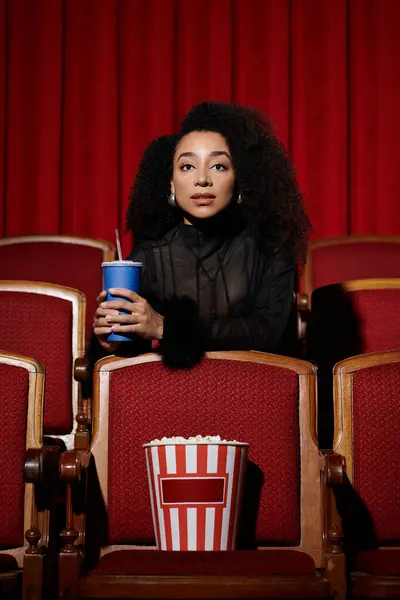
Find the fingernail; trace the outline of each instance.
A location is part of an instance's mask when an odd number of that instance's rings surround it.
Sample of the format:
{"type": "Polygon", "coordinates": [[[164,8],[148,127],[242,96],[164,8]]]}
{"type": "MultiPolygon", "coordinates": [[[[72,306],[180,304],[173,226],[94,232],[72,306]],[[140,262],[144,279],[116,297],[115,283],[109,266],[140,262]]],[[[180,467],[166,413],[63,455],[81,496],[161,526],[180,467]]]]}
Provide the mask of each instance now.
{"type": "Polygon", "coordinates": [[[115,292],[115,288],[109,288],[109,292],[112,293],[114,293],[115,292]]]}
{"type": "Polygon", "coordinates": [[[106,308],[107,307],[107,303],[106,302],[102,302],[100,306],[103,308],[106,308]]]}

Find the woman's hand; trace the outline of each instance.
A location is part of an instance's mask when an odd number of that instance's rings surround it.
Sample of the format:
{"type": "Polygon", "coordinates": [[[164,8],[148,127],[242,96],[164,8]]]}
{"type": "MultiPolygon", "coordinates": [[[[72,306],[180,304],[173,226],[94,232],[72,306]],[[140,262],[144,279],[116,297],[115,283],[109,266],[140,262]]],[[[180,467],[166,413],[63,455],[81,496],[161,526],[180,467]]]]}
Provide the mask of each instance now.
{"type": "Polygon", "coordinates": [[[98,307],[94,316],[94,323],[93,321],[94,332],[101,346],[109,353],[115,353],[120,343],[117,341],[108,341],[107,337],[112,331],[111,327],[107,320],[107,316],[112,314],[117,315],[119,314],[117,310],[107,310],[101,307],[105,300],[107,295],[107,291],[103,290],[96,299],[98,307]]]}
{"type": "MultiPolygon", "coordinates": [[[[134,333],[145,339],[155,339],[160,340],[163,336],[163,317],[156,312],[146,300],[134,292],[123,288],[113,288],[109,290],[112,295],[121,296],[127,300],[112,300],[105,302],[105,295],[95,315],[99,313],[98,326],[100,335],[108,334],[112,331],[118,334],[134,333]],[[122,310],[129,314],[118,314],[122,310]]],[[[95,327],[95,334],[97,335],[95,327]]]]}

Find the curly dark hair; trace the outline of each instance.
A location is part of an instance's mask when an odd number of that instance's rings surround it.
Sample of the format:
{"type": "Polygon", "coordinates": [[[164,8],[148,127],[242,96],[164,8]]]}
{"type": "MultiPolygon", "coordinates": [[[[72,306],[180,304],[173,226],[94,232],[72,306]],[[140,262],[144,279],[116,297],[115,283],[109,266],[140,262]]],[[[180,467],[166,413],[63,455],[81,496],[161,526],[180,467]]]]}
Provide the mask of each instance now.
{"type": "Polygon", "coordinates": [[[192,108],[184,119],[178,135],[164,136],[153,141],[144,153],[137,176],[131,191],[127,219],[127,228],[138,242],[158,239],[183,219],[179,209],[170,206],[167,201],[170,189],[174,151],[180,139],[192,131],[212,131],[220,133],[226,140],[231,153],[235,174],[237,191],[241,194],[242,202],[240,206],[242,216],[249,230],[264,250],[279,253],[284,256],[304,262],[310,223],[306,213],[292,164],[283,145],[276,137],[272,126],[258,110],[232,103],[204,102],[192,108]]]}

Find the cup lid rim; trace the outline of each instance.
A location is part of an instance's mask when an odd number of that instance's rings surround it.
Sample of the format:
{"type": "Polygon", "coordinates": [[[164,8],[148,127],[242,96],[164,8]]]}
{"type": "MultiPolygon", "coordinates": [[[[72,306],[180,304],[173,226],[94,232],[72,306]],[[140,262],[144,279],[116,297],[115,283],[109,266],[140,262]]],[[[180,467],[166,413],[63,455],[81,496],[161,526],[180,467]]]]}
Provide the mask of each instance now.
{"type": "Polygon", "coordinates": [[[140,262],[126,260],[122,260],[124,261],[112,261],[102,262],[101,265],[102,267],[107,266],[117,266],[115,267],[121,266],[125,266],[129,265],[132,266],[138,266],[142,267],[144,263],[140,262]]]}

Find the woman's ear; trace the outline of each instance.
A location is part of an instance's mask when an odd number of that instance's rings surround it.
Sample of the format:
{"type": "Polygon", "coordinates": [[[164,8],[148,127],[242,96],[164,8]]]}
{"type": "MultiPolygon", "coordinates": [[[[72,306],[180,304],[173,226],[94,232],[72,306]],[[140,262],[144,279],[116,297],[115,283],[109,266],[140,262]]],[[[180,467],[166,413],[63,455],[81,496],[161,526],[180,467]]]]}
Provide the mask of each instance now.
{"type": "Polygon", "coordinates": [[[170,183],[171,189],[171,193],[174,194],[175,194],[175,189],[174,184],[172,179],[170,183]]]}

